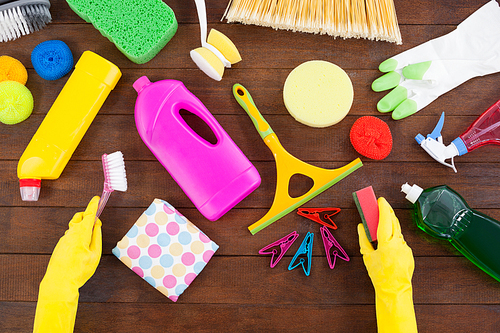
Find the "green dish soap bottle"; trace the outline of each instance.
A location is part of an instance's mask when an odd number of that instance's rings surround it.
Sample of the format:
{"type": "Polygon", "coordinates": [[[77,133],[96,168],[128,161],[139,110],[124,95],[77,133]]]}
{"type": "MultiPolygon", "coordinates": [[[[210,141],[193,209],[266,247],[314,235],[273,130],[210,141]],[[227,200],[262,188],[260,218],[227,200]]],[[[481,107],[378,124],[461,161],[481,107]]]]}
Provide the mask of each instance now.
{"type": "Polygon", "coordinates": [[[466,202],[457,192],[445,185],[429,188],[424,190],[417,185],[411,186],[407,183],[401,186],[407,199],[414,204],[413,217],[420,229],[434,237],[447,240],[463,255],[484,271],[500,282],[500,222],[492,218],[470,208],[466,202]]]}

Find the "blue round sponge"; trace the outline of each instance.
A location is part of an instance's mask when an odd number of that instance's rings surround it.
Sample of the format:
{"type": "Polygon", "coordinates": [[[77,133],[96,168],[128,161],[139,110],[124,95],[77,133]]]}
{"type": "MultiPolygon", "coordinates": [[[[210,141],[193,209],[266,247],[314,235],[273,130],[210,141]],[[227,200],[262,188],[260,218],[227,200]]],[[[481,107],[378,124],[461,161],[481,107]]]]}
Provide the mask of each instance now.
{"type": "Polygon", "coordinates": [[[31,54],[31,61],[36,72],[43,78],[47,80],[55,80],[60,78],[70,72],[73,67],[73,57],[70,49],[63,41],[57,40],[50,40],[38,44],[33,50],[31,54]]]}

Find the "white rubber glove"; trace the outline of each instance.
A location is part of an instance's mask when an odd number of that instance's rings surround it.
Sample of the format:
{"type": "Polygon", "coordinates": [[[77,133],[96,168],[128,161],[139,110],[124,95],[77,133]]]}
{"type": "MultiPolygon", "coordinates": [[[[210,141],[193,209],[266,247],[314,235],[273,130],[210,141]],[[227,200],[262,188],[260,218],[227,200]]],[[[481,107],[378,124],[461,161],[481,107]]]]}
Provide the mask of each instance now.
{"type": "Polygon", "coordinates": [[[393,111],[392,118],[396,120],[404,118],[419,111],[440,96],[473,77],[487,75],[500,71],[500,7],[496,1],[492,0],[479,9],[458,25],[457,29],[445,35],[429,41],[386,60],[380,64],[379,70],[388,73],[373,82],[372,89],[377,92],[395,88],[378,102],[377,107],[380,112],[388,112],[393,111]]]}

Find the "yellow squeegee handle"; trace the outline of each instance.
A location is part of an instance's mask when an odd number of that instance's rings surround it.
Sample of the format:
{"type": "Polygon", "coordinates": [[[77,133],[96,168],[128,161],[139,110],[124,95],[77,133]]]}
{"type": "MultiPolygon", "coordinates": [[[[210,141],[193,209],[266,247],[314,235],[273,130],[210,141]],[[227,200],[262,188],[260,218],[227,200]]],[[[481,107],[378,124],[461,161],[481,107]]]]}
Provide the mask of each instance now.
{"type": "Polygon", "coordinates": [[[249,92],[242,85],[237,83],[233,85],[233,94],[235,98],[240,105],[247,113],[250,117],[255,127],[262,138],[263,139],[274,132],[270,126],[267,122],[262,116],[255,104],[249,92]]]}

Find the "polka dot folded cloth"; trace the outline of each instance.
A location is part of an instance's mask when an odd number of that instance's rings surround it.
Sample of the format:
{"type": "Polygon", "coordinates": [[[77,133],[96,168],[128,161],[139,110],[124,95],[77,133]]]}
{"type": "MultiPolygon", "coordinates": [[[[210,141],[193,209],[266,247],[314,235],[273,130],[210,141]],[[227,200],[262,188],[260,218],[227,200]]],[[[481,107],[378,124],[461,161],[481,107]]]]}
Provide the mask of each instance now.
{"type": "Polygon", "coordinates": [[[139,218],[133,226],[112,251],[114,255],[137,274],[170,299],[175,302],[203,269],[209,261],[219,246],[182,215],[171,205],[165,201],[156,198],[149,207],[139,218]]]}

